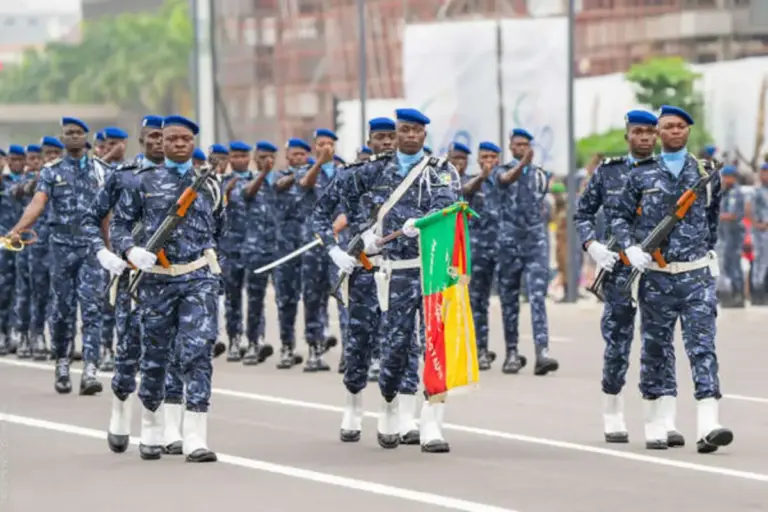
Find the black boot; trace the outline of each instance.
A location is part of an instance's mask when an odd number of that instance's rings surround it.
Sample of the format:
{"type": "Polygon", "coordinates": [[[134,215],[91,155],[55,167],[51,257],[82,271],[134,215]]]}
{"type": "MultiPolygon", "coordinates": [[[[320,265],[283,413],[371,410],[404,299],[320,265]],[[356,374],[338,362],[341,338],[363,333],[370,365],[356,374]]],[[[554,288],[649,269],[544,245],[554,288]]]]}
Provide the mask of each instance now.
{"type": "Polygon", "coordinates": [[[502,372],[506,374],[517,374],[520,370],[526,366],[527,362],[526,356],[519,355],[516,349],[512,349],[507,351],[504,363],[502,367],[502,372]]]}
{"type": "Polygon", "coordinates": [[[72,388],[69,365],[71,364],[68,358],[61,358],[56,361],[55,378],[55,389],[60,394],[67,394],[71,392],[72,388]]]}
{"type": "Polygon", "coordinates": [[[7,335],[4,333],[0,333],[0,356],[5,356],[9,354],[9,344],[7,335]]]}
{"type": "Polygon", "coordinates": [[[346,362],[345,362],[343,350],[342,349],[340,356],[338,367],[338,370],[337,370],[339,374],[344,374],[346,370],[346,362]]]}
{"type": "Polygon", "coordinates": [[[227,362],[241,362],[243,355],[240,350],[240,335],[235,336],[230,336],[229,341],[229,347],[227,355],[227,362]]]}
{"type": "Polygon", "coordinates": [[[16,355],[20,359],[30,359],[32,356],[32,349],[29,337],[26,332],[20,335],[20,340],[16,355]]]}
{"type": "Polygon", "coordinates": [[[112,349],[108,347],[104,347],[102,350],[102,354],[101,359],[99,362],[99,370],[105,372],[114,372],[114,357],[112,349]]]}
{"type": "Polygon", "coordinates": [[[96,364],[92,362],[85,362],[84,368],[80,384],[80,395],[91,396],[101,392],[103,389],[102,383],[98,380],[96,364]]]}
{"type": "Polygon", "coordinates": [[[263,362],[275,352],[272,345],[264,343],[261,339],[254,343],[250,343],[247,351],[243,358],[243,365],[257,365],[263,362]]]}
{"type": "Polygon", "coordinates": [[[16,330],[12,330],[8,338],[9,342],[9,350],[10,354],[16,354],[20,343],[20,334],[16,330]]]}
{"type": "Polygon", "coordinates": [[[280,359],[276,365],[278,369],[289,369],[296,365],[303,363],[303,357],[300,355],[294,353],[293,347],[286,345],[282,345],[280,359]]]}
{"type": "Polygon", "coordinates": [[[330,335],[325,338],[323,343],[319,346],[318,350],[321,357],[323,355],[338,344],[338,340],[334,335],[330,335]]]}
{"type": "Polygon", "coordinates": [[[537,347],[536,352],[537,353],[534,375],[541,376],[546,375],[550,372],[557,371],[559,368],[559,362],[553,358],[549,357],[548,348],[543,347],[541,348],[537,347]]]}
{"type": "Polygon", "coordinates": [[[217,341],[214,345],[212,351],[212,356],[213,358],[217,358],[219,357],[227,351],[227,347],[226,346],[223,342],[217,341]]]}
{"type": "Polygon", "coordinates": [[[322,358],[322,354],[321,350],[315,345],[309,346],[309,352],[308,359],[303,369],[304,372],[312,372],[329,371],[330,367],[322,358]]]}
{"type": "Polygon", "coordinates": [[[726,428],[720,427],[707,434],[704,438],[697,441],[697,453],[706,454],[717,452],[718,448],[728,446],[733,440],[734,436],[732,431],[726,428]]]}
{"type": "Polygon", "coordinates": [[[482,371],[491,370],[491,362],[487,349],[478,349],[478,362],[479,370],[482,371]]]}
{"type": "Polygon", "coordinates": [[[42,333],[38,333],[33,335],[32,340],[32,349],[33,359],[36,361],[46,361],[49,357],[49,353],[44,335],[42,333]]]}
{"type": "Polygon", "coordinates": [[[668,447],[685,447],[685,439],[682,433],[675,431],[669,431],[667,434],[667,443],[668,447]]]}

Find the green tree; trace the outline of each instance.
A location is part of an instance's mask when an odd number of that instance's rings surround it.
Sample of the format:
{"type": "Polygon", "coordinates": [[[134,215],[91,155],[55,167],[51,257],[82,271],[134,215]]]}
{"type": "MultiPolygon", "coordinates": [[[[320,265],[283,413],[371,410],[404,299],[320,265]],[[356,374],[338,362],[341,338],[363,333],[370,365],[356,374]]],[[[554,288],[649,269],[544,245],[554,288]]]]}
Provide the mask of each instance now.
{"type": "Polygon", "coordinates": [[[625,76],[627,80],[634,85],[637,101],[657,112],[664,105],[673,105],[684,109],[691,114],[696,122],[689,140],[689,149],[696,151],[713,141],[711,134],[705,129],[705,114],[704,101],[700,92],[696,90],[697,83],[702,75],[692,70],[687,62],[680,57],[665,57],[661,58],[652,58],[632,66],[625,76]]]}
{"type": "MultiPolygon", "coordinates": [[[[652,58],[631,67],[624,77],[633,85],[637,102],[656,112],[664,105],[673,105],[683,108],[693,116],[696,122],[691,132],[689,143],[690,151],[697,151],[714,140],[705,127],[705,113],[703,97],[696,89],[696,83],[702,76],[693,71],[685,60],[679,57],[665,57],[661,58],[652,58]]],[[[579,160],[586,161],[593,153],[602,153],[607,155],[622,154],[626,151],[626,144],[623,139],[624,129],[615,129],[604,133],[591,135],[577,142],[577,153],[579,160]]]]}
{"type": "Polygon", "coordinates": [[[189,102],[189,65],[193,42],[193,28],[186,0],[168,0],[158,13],[127,13],[83,23],[81,43],[73,45],[58,43],[48,44],[42,52],[27,51],[20,64],[0,71],[0,102],[11,103],[109,103],[140,113],[151,112],[161,114],[184,110],[189,102]]]}

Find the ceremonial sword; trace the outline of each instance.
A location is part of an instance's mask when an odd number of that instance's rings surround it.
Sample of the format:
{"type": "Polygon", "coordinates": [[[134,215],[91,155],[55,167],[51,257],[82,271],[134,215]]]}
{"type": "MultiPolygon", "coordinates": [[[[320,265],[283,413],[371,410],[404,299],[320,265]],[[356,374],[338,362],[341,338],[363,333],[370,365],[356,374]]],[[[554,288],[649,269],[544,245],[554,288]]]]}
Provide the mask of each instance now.
{"type": "Polygon", "coordinates": [[[286,262],[291,260],[304,253],[319,245],[322,245],[322,240],[318,238],[311,242],[310,242],[277,260],[263,267],[254,270],[254,274],[260,274],[268,271],[286,262]]]}

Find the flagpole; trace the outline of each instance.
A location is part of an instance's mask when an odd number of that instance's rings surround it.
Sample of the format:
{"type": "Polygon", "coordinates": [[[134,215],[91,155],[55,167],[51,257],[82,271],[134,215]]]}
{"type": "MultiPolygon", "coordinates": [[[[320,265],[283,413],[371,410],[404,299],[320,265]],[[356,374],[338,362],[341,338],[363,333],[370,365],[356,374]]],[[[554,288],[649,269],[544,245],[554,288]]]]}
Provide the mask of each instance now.
{"type": "Polygon", "coordinates": [[[567,85],[568,89],[567,98],[567,141],[568,147],[567,202],[567,244],[568,254],[566,302],[574,303],[578,300],[579,292],[578,288],[581,269],[576,268],[579,262],[578,254],[582,251],[578,238],[573,214],[578,201],[577,186],[577,176],[575,147],[574,112],[575,47],[575,0],[568,0],[568,61],[567,66],[568,74],[567,85]]]}

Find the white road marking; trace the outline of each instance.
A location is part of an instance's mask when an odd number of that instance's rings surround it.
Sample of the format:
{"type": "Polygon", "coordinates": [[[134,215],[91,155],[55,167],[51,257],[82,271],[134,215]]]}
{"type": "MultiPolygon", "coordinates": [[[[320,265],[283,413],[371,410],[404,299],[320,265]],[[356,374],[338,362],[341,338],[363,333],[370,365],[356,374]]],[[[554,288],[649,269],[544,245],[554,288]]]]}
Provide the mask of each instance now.
{"type": "MultiPolygon", "coordinates": [[[[355,479],[252,459],[226,454],[217,454],[219,462],[230,465],[314,482],[384,496],[465,512],[515,512],[514,510],[428,493],[391,486],[368,481],[355,479]]],[[[0,422],[4,422],[100,440],[106,440],[106,432],[74,425],[9,414],[0,413],[0,422]]],[[[131,445],[139,445],[139,439],[132,437],[130,441],[131,445]]]]}
{"type": "MultiPolygon", "coordinates": [[[[746,480],[768,483],[768,474],[757,473],[663,458],[558,440],[531,436],[463,425],[445,423],[443,429],[459,432],[493,438],[599,455],[638,462],[730,477],[746,480]]],[[[342,407],[319,403],[227,389],[213,388],[212,392],[218,395],[279,405],[328,412],[343,413],[342,407]]],[[[53,365],[7,359],[0,359],[1,364],[26,368],[52,370],[53,365]]],[[[751,402],[768,403],[768,399],[745,397],[738,395],[724,395],[726,398],[751,402]]],[[[378,414],[370,411],[365,413],[366,417],[377,418],[378,414]]],[[[81,369],[71,369],[72,374],[82,373],[81,369]]]]}

